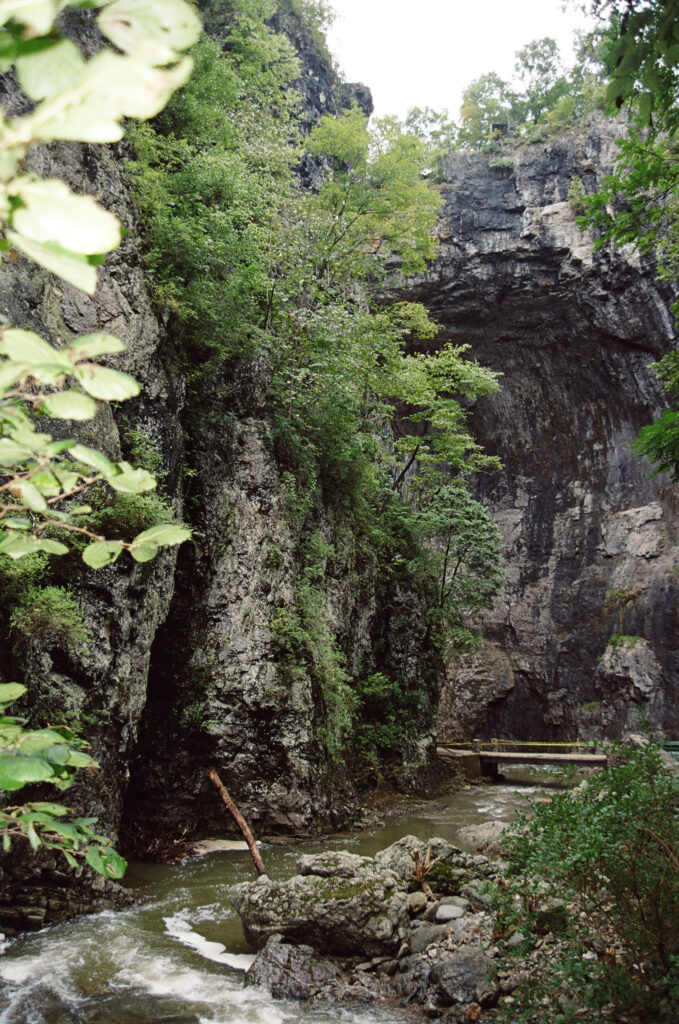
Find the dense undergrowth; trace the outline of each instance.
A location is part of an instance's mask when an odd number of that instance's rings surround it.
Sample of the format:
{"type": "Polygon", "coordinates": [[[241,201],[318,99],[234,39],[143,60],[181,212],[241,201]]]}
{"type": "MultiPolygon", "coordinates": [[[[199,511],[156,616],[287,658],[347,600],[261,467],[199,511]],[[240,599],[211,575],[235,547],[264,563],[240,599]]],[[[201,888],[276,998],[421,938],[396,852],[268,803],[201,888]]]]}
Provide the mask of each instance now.
{"type": "Polygon", "coordinates": [[[498,897],[498,937],[520,932],[525,950],[550,931],[564,949],[561,957],[548,954],[528,985],[521,986],[519,1001],[509,1017],[513,1022],[543,1019],[546,1011],[554,1024],[567,1024],[584,1019],[655,1024],[674,1024],[679,994],[679,782],[666,774],[658,748],[651,745],[637,750],[622,749],[616,757],[624,763],[595,775],[577,790],[560,793],[535,806],[533,817],[522,816],[506,843],[508,859],[507,884],[498,897]]]}
{"type": "MultiPolygon", "coordinates": [[[[156,304],[172,326],[188,386],[187,427],[189,472],[201,472],[201,457],[215,431],[227,435],[242,400],[238,382],[251,372],[264,379],[264,414],[287,503],[289,521],[300,543],[294,605],[274,611],[271,625],[282,678],[309,673],[324,704],[320,736],[331,759],[339,759],[353,746],[372,759],[386,756],[403,737],[414,695],[404,695],[400,679],[389,677],[388,658],[379,668],[387,682],[352,678],[328,617],[324,577],[310,566],[308,553],[324,516],[351,531],[355,562],[370,563],[378,591],[392,601],[395,586],[420,594],[429,618],[428,639],[446,654],[474,645],[466,614],[487,605],[500,583],[498,533],[487,512],[470,497],[469,482],[475,472],[498,469],[497,460],[484,454],[466,429],[467,407],[475,398],[498,390],[497,376],[470,360],[464,348],[440,344],[432,355],[417,350],[438,332],[422,306],[389,299],[387,288],[395,272],[420,273],[434,254],[439,191],[425,177],[429,151],[423,140],[388,118],[369,131],[365,114],[357,107],[320,119],[307,138],[299,130],[298,60],[290,40],[268,27],[276,5],[268,0],[238,0],[208,7],[208,23],[218,27],[219,42],[205,35],[194,50],[193,78],[157,120],[131,130],[134,157],[127,165],[146,231],[146,262],[156,304]]],[[[319,5],[287,4],[307,38],[319,29],[319,5]]]]}

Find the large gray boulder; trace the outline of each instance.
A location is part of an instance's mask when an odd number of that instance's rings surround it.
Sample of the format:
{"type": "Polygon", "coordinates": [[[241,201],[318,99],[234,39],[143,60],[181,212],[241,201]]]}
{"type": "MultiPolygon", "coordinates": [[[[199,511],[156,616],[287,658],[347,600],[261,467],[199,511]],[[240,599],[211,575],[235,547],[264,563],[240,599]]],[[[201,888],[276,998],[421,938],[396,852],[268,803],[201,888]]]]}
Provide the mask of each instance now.
{"type": "Polygon", "coordinates": [[[409,918],[406,892],[401,889],[395,876],[386,871],[369,873],[365,868],[361,875],[301,874],[283,882],[264,880],[239,884],[230,890],[231,902],[241,917],[246,938],[256,948],[261,948],[273,934],[279,933],[288,941],[306,943],[317,951],[341,956],[348,955],[372,956],[395,954],[409,933],[409,918]]]}

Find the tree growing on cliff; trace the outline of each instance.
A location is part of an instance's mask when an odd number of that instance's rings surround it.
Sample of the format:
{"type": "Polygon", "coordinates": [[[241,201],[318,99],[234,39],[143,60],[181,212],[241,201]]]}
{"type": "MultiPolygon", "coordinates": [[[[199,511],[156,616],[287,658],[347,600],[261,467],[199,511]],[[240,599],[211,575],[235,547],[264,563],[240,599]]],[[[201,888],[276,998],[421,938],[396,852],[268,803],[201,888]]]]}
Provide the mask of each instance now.
{"type": "MultiPolygon", "coordinates": [[[[605,40],[604,57],[609,77],[607,96],[613,113],[624,106],[629,112],[628,132],[619,139],[615,173],[604,180],[597,193],[588,199],[586,211],[579,221],[582,226],[593,226],[598,230],[597,248],[609,243],[617,246],[631,245],[655,257],[660,278],[675,284],[679,278],[679,70],[679,8],[673,0],[653,0],[649,4],[604,2],[592,4],[595,11],[613,15],[605,40]]],[[[653,462],[657,471],[670,471],[679,478],[679,412],[675,406],[654,423],[642,429],[635,447],[653,462]]],[[[669,353],[655,365],[672,401],[677,402],[676,352],[669,353]]],[[[679,303],[674,304],[674,312],[679,316],[679,303]]]]}
{"type": "MultiPolygon", "coordinates": [[[[6,226],[2,250],[13,247],[78,288],[93,295],[96,285],[96,267],[121,238],[119,221],[90,198],[77,195],[60,179],[41,179],[23,167],[28,149],[54,139],[110,143],[123,137],[123,117],[152,117],[191,72],[191,61],[181,53],[196,40],[200,27],[194,12],[180,0],[107,3],[97,18],[98,29],[116,46],[116,54],[107,48],[86,61],[72,41],[57,34],[53,22],[66,3],[21,4],[7,0],[0,4],[0,58],[4,71],[13,64],[22,90],[35,105],[27,115],[2,120],[0,135],[0,217],[6,226]]],[[[4,327],[0,335],[0,557],[16,560],[35,554],[60,555],[70,550],[64,540],[77,534],[87,539],[82,558],[92,569],[109,565],[126,549],[138,563],[152,559],[161,547],[180,543],[191,535],[186,528],[172,524],[154,526],[129,541],[105,539],[88,526],[89,507],[78,502],[94,484],[105,483],[122,494],[137,494],[155,488],[155,478],[125,462],[115,463],[93,448],[36,430],[36,416],[77,422],[94,418],[98,402],[129,399],[140,391],[134,379],[95,360],[124,350],[120,340],[104,333],[92,334],[55,348],[31,331],[4,327]]],[[[30,783],[47,782],[66,789],[78,768],[95,766],[69,728],[26,729],[21,720],[4,713],[8,705],[25,693],[24,685],[11,683],[0,686],[0,789],[11,793],[30,783]]],[[[14,838],[25,838],[35,850],[42,845],[60,850],[71,866],[79,856],[100,873],[119,878],[126,864],[92,828],[95,819],[64,820],[69,811],[61,805],[40,801],[0,810],[0,831],[5,852],[14,838]]]]}

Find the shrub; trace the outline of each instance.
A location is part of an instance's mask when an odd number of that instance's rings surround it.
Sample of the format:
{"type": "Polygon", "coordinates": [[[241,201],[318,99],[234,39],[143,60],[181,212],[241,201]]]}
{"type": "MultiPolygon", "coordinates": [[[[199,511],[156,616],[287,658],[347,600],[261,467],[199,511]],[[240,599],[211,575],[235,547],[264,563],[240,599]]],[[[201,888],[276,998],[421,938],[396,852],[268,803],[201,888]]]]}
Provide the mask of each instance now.
{"type": "Polygon", "coordinates": [[[522,816],[510,839],[508,887],[500,899],[499,929],[518,925],[524,934],[537,927],[547,888],[567,901],[566,933],[571,954],[552,975],[555,982],[563,979],[561,989],[545,993],[559,1009],[559,1020],[569,1020],[563,1009],[563,991],[573,993],[576,1002],[603,1012],[603,1018],[619,1022],[628,1014],[640,1021],[667,1024],[676,1021],[676,996],[679,984],[679,782],[664,773],[658,747],[623,752],[627,759],[620,767],[599,773],[582,789],[555,795],[549,803],[538,805],[533,821],[522,816]],[[605,950],[594,959],[587,946],[605,950]],[[593,935],[606,941],[594,943],[593,935]],[[576,911],[581,906],[585,919],[576,911]]]}
{"type": "Polygon", "coordinates": [[[89,642],[90,638],[84,625],[78,603],[72,594],[65,588],[54,586],[43,587],[29,586],[24,591],[10,617],[10,627],[13,634],[25,638],[35,638],[78,648],[89,642]]]}

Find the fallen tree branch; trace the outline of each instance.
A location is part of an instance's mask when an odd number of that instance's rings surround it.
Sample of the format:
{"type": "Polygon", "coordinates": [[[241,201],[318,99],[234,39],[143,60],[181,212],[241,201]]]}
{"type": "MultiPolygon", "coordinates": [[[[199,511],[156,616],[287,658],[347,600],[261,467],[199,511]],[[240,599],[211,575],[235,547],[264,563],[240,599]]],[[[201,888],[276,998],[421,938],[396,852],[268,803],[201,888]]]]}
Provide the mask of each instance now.
{"type": "Polygon", "coordinates": [[[251,831],[245,819],[228,793],[215,769],[209,769],[208,777],[218,791],[225,806],[240,829],[246,842],[255,866],[259,874],[268,878],[269,877],[251,831]]]}

